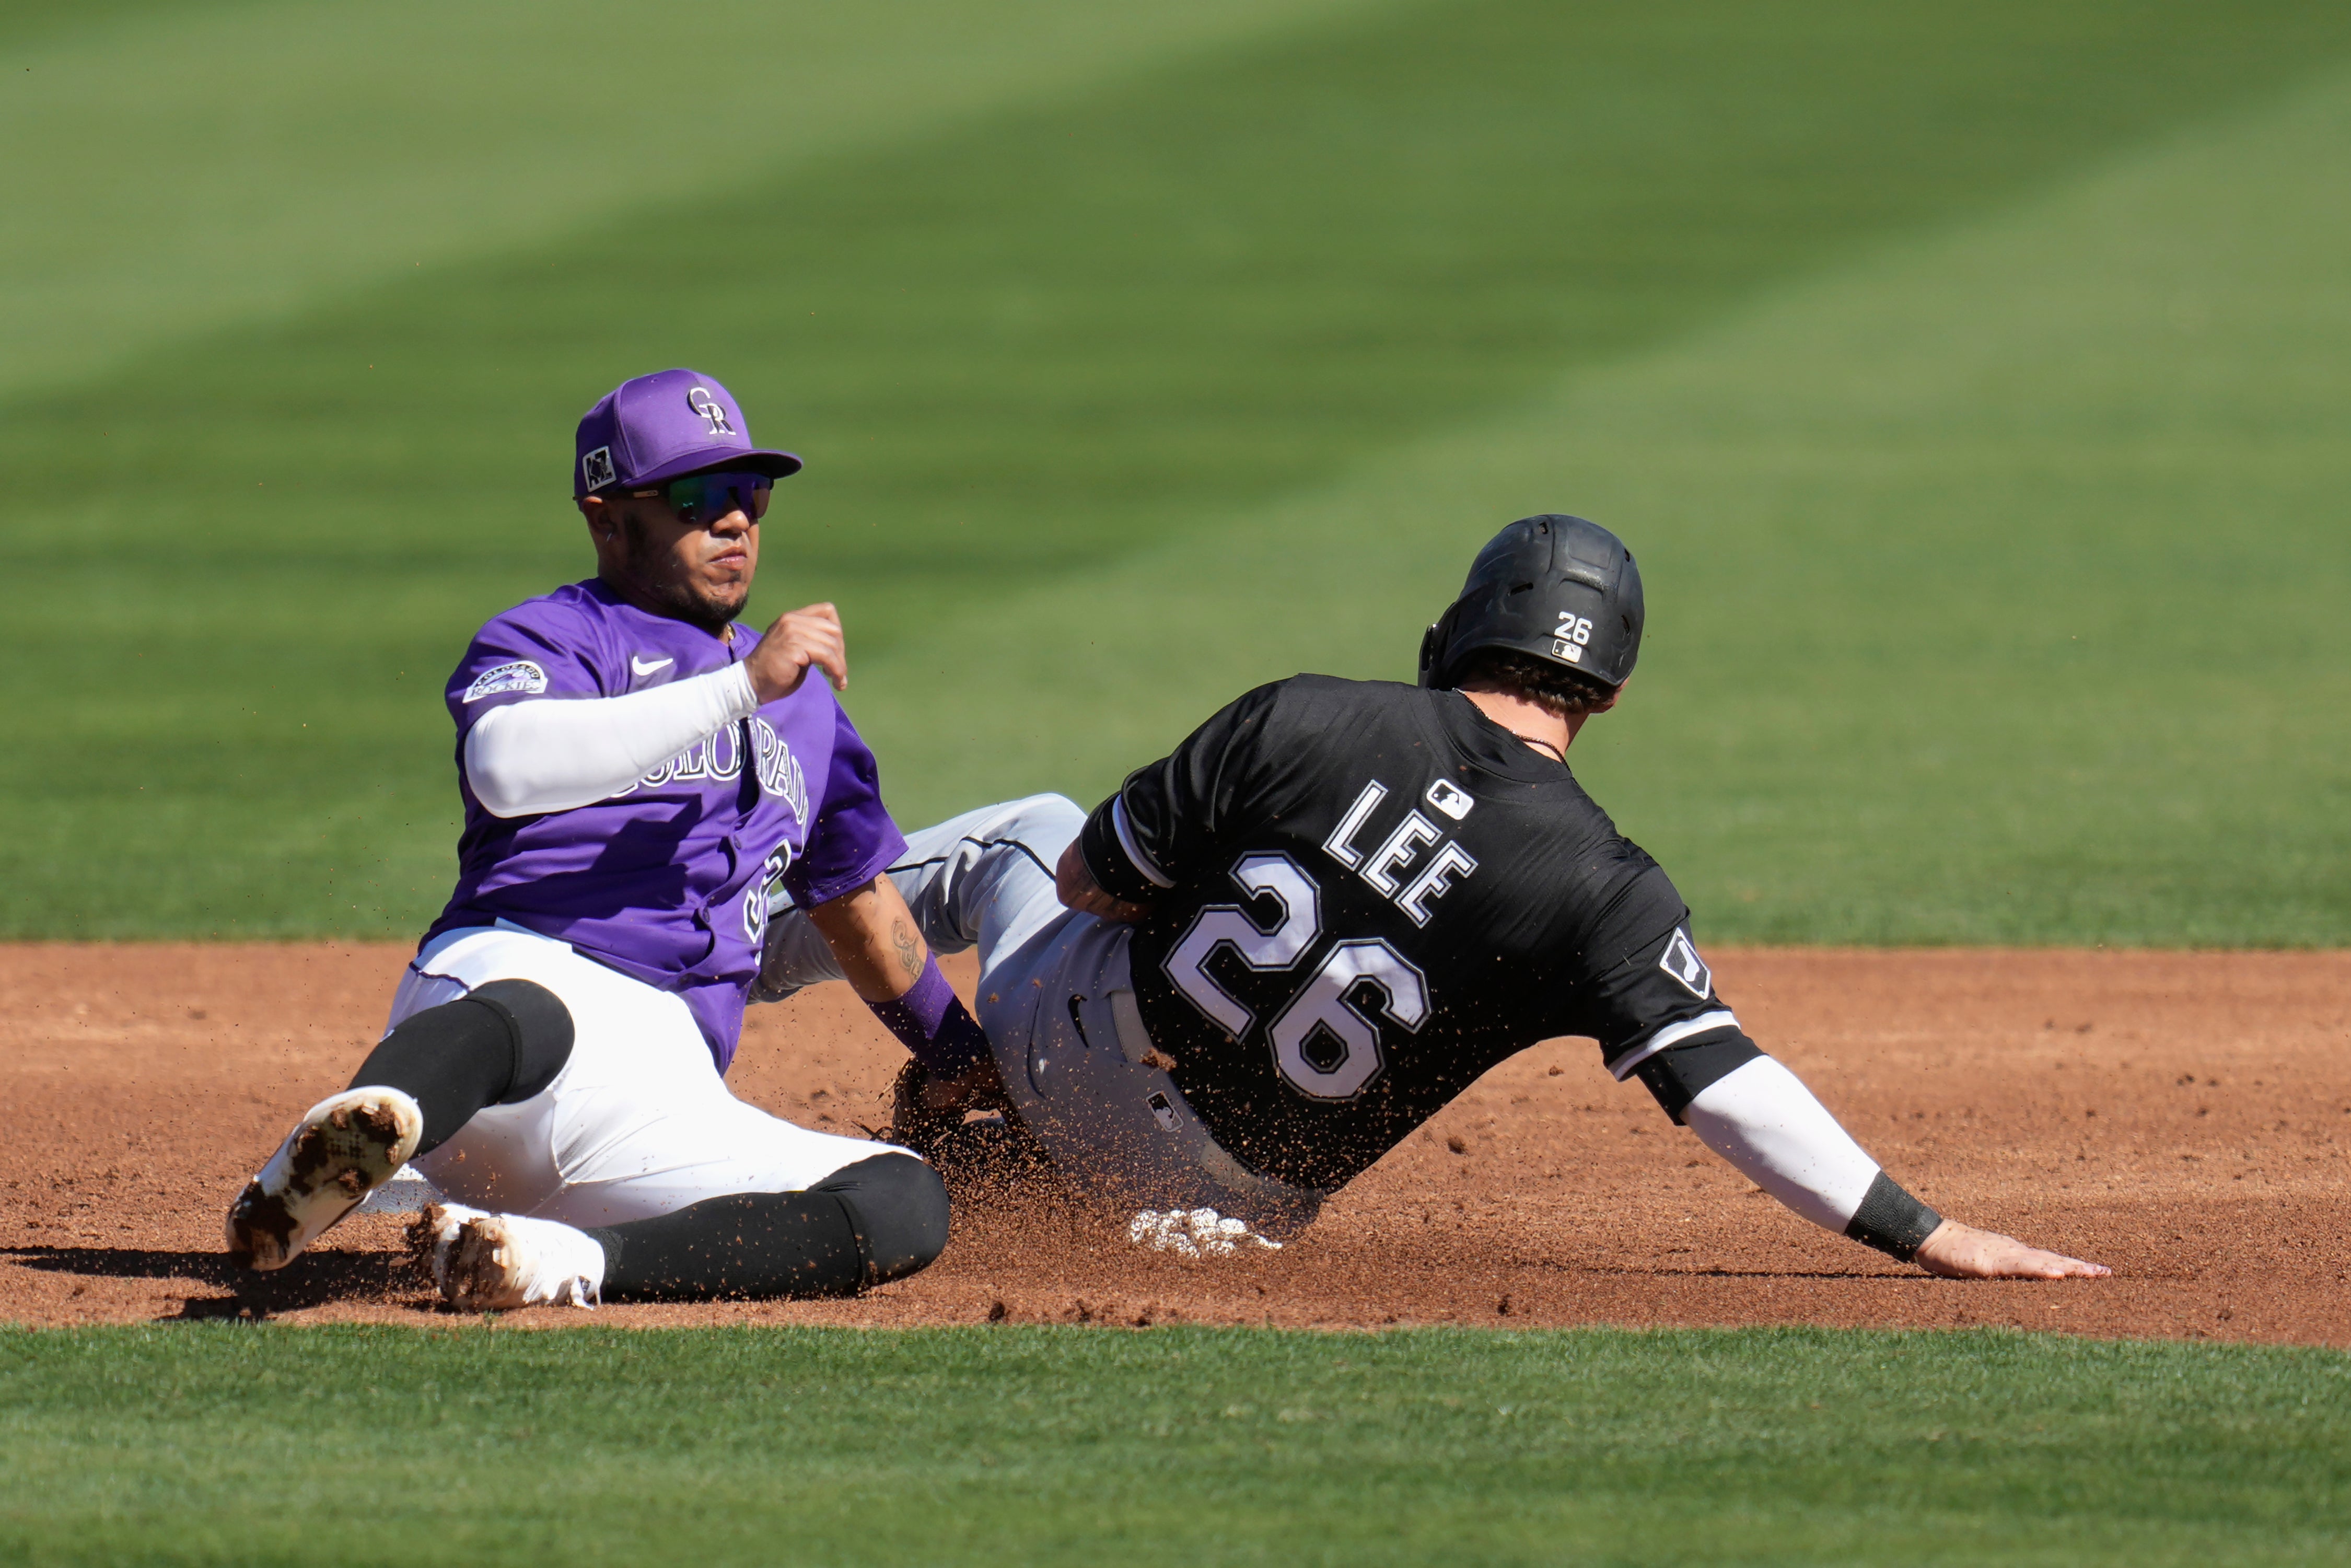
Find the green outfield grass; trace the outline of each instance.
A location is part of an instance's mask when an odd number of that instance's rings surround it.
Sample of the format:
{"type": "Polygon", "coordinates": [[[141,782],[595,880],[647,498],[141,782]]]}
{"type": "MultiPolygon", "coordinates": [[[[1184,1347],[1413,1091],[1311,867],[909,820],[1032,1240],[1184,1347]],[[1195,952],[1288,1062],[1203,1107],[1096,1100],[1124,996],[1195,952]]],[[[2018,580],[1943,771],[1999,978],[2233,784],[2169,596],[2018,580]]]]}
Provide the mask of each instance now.
{"type": "Polygon", "coordinates": [[[2002,1333],[1399,1332],[1368,1336],[1234,1331],[956,1330],[899,1334],[793,1330],[522,1333],[210,1328],[0,1333],[0,1554],[28,1564],[497,1562],[763,1563],[1772,1563],[2257,1564],[2340,1562],[2351,1527],[2351,1363],[2337,1352],[2085,1342],[2002,1333]]]}
{"type": "MultiPolygon", "coordinates": [[[[441,681],[480,619],[588,569],[561,476],[577,413],[622,376],[690,362],[731,382],[761,434],[809,456],[769,524],[757,614],[826,596],[850,619],[858,718],[907,822],[1045,788],[1092,800],[1244,685],[1303,669],[1397,678],[1479,541],[1523,511],[1575,509],[1619,528],[1645,562],[1652,636],[1631,697],[1578,743],[1577,771],[1677,875],[1709,940],[2351,943],[2351,8],[2304,0],[1991,0],[1960,8],[1835,0],[1186,0],[1186,5],[384,0],[0,2],[0,937],[413,936],[445,895],[457,816],[441,681]]],[[[196,1326],[0,1333],[0,1560],[70,1563],[2265,1563],[2339,1562],[2351,1520],[2351,1363],[2338,1353],[1963,1334],[1095,1331],[557,1333],[196,1326]]]]}
{"type": "Polygon", "coordinates": [[[2351,10],[2287,0],[1890,6],[1853,0],[1669,0],[1646,6],[1301,0],[1168,8],[761,5],[141,5],[125,0],[69,25],[28,6],[0,9],[0,126],[34,154],[0,171],[0,647],[14,677],[0,725],[0,932],[9,936],[409,935],[445,894],[456,819],[440,681],[480,618],[587,569],[560,488],[576,413],[622,375],[690,361],[730,381],[763,434],[810,457],[769,526],[759,613],[822,595],[844,605],[857,673],[850,699],[908,821],[1039,788],[1091,800],[1245,684],[1305,668],[1395,677],[1481,538],[1522,510],[1579,509],[1623,530],[1647,569],[1653,634],[1632,698],[1579,745],[1578,770],[1675,873],[1715,939],[2295,943],[2351,941],[2351,727],[2345,727],[2351,382],[2351,10]]]}

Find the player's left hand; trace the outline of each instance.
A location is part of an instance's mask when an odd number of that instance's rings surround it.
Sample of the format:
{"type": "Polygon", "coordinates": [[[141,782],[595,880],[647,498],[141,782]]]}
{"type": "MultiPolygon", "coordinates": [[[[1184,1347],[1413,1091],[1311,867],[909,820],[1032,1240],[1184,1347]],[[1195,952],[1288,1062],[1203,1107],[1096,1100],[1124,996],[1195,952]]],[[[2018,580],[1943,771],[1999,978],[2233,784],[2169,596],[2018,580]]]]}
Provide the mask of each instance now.
{"type": "Polygon", "coordinates": [[[1919,1247],[1913,1260],[1929,1272],[1948,1278],[2022,1279],[2103,1278],[2113,1272],[2106,1267],[2033,1247],[2006,1236],[1944,1219],[1919,1247]]]}
{"type": "Polygon", "coordinates": [[[744,664],[760,703],[773,702],[796,691],[811,667],[821,669],[836,690],[845,690],[848,681],[844,638],[836,606],[826,601],[785,613],[768,627],[744,664]]]}

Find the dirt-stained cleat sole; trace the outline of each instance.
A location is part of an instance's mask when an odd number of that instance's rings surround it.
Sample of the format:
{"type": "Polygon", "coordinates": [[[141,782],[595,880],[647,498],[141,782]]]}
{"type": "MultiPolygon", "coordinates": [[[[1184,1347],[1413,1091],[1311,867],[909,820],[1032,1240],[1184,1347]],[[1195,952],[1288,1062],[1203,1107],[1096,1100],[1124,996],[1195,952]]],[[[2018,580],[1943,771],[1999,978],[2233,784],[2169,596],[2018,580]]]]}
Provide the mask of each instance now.
{"type": "Polygon", "coordinates": [[[346,1091],[321,1102],[306,1113],[269,1161],[232,1203],[225,1222],[226,1243],[232,1260],[240,1267],[265,1270],[283,1267],[400,1169],[414,1151],[423,1131],[422,1113],[413,1099],[398,1089],[372,1086],[346,1091]]]}
{"type": "Polygon", "coordinates": [[[588,1234],[560,1222],[505,1214],[493,1214],[445,1202],[426,1208],[408,1231],[413,1249],[428,1259],[435,1282],[448,1304],[470,1311],[508,1310],[535,1305],[568,1305],[591,1309],[598,1305],[605,1264],[604,1249],[588,1234]]]}

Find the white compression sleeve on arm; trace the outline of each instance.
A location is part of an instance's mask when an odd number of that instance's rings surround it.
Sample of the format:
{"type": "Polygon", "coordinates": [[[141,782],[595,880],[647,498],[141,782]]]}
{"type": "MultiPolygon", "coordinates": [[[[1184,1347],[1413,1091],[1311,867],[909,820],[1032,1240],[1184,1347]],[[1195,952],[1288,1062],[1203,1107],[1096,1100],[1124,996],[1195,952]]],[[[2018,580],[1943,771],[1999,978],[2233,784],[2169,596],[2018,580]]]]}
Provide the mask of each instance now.
{"type": "Polygon", "coordinates": [[[613,698],[539,698],[505,706],[482,716],[467,735],[464,754],[467,779],[485,809],[501,818],[568,810],[604,800],[722,727],[748,716],[759,706],[746,667],[738,663],[718,671],[613,698]]]}
{"type": "Polygon", "coordinates": [[[1710,1148],[1792,1211],[1824,1228],[1844,1235],[1880,1168],[1792,1071],[1771,1057],[1760,1057],[1731,1071],[1699,1092],[1684,1111],[1685,1124],[1710,1148]]]}

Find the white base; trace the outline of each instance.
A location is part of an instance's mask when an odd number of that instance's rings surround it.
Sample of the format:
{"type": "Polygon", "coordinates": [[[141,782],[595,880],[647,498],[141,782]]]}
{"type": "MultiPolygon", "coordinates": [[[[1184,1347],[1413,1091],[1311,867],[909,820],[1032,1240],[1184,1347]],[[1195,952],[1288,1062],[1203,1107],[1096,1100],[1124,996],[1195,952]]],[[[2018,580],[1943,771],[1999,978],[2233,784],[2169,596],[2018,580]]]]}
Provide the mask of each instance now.
{"type": "Polygon", "coordinates": [[[403,1165],[390,1179],[371,1191],[358,1207],[357,1212],[363,1214],[407,1214],[418,1212],[430,1204],[441,1200],[442,1193],[411,1166],[403,1165]]]}
{"type": "Polygon", "coordinates": [[[1132,1244],[1155,1251],[1169,1251],[1186,1259],[1230,1256],[1245,1248],[1270,1250],[1280,1249],[1283,1244],[1258,1233],[1240,1218],[1222,1216],[1214,1208],[1201,1207],[1189,1210],[1140,1210],[1130,1222],[1128,1235],[1132,1244]]]}

